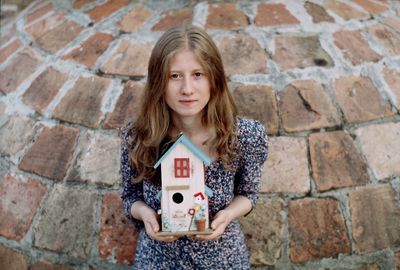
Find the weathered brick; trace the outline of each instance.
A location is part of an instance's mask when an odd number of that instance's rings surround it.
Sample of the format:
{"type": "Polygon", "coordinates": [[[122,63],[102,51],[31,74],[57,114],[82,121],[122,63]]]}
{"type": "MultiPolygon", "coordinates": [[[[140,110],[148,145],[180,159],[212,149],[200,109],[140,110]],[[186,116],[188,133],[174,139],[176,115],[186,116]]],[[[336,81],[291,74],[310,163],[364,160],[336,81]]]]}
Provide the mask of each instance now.
{"type": "Polygon", "coordinates": [[[354,31],[343,31],[337,32],[333,34],[334,39],[334,43],[340,48],[344,56],[350,60],[353,65],[357,65],[361,64],[365,62],[377,62],[383,57],[377,53],[370,48],[367,42],[359,30],[354,31]]]}
{"type": "Polygon", "coordinates": [[[257,26],[268,26],[283,25],[298,24],[299,22],[286,8],[284,4],[272,4],[260,3],[258,6],[257,14],[254,20],[257,26]]]}
{"type": "Polygon", "coordinates": [[[267,60],[267,56],[264,50],[258,43],[255,38],[243,34],[239,34],[234,37],[226,37],[222,38],[218,45],[221,53],[227,75],[240,74],[268,73],[266,64],[267,60]]]}
{"type": "Polygon", "coordinates": [[[35,111],[43,115],[47,107],[57,94],[62,86],[68,78],[68,75],[61,72],[52,68],[48,68],[40,74],[32,83],[30,87],[26,90],[22,97],[23,102],[28,105],[32,107],[35,111]]]}
{"type": "Polygon", "coordinates": [[[385,12],[388,8],[388,6],[386,6],[367,0],[352,0],[370,13],[373,14],[379,14],[385,12]]]}
{"type": "Polygon", "coordinates": [[[127,32],[135,32],[139,30],[143,25],[146,20],[151,16],[151,12],[147,9],[146,9],[139,7],[135,7],[129,11],[122,19],[118,24],[119,27],[122,31],[127,32]]]}
{"type": "Polygon", "coordinates": [[[16,37],[17,36],[16,25],[15,23],[7,27],[3,27],[2,25],[2,30],[0,34],[0,46],[2,46],[7,43],[12,39],[16,37]]]}
{"type": "Polygon", "coordinates": [[[115,12],[124,6],[130,1],[127,0],[108,0],[108,1],[101,5],[95,7],[87,12],[88,16],[95,22],[101,21],[101,20],[115,12]]]}
{"type": "Polygon", "coordinates": [[[78,47],[74,49],[67,54],[62,57],[62,59],[70,60],[69,59],[89,67],[93,66],[97,60],[104,52],[108,47],[111,42],[116,38],[110,34],[102,33],[98,32],[91,36],[87,39],[78,47]]]}
{"type": "Polygon", "coordinates": [[[107,73],[120,75],[135,76],[142,76],[146,75],[147,71],[148,59],[149,61],[152,45],[148,43],[144,44],[133,44],[126,40],[122,40],[118,47],[114,52],[102,66],[101,69],[102,72],[107,73]]]}
{"type": "Polygon", "coordinates": [[[388,17],[384,17],[382,22],[386,25],[390,26],[391,27],[398,32],[400,32],[400,18],[395,16],[386,16],[388,17]]]}
{"type": "Polygon", "coordinates": [[[359,268],[357,269],[359,270],[381,270],[381,269],[377,263],[366,263],[368,264],[364,264],[359,268]]]}
{"type": "Polygon", "coordinates": [[[15,251],[0,244],[0,258],[1,266],[5,268],[2,269],[13,270],[28,270],[28,257],[25,255],[17,251],[15,251]]]}
{"type": "Polygon", "coordinates": [[[0,63],[2,63],[16,51],[22,46],[21,40],[18,38],[14,38],[12,42],[0,49],[0,63]]]}
{"type": "Polygon", "coordinates": [[[333,18],[327,13],[323,6],[310,2],[306,1],[308,2],[305,2],[304,6],[309,15],[312,17],[312,21],[315,23],[326,22],[335,22],[333,18]]]}
{"type": "Polygon", "coordinates": [[[46,14],[53,10],[53,6],[52,3],[48,3],[48,4],[42,7],[31,12],[26,15],[25,24],[28,24],[37,19],[42,17],[46,14]]]}
{"type": "Polygon", "coordinates": [[[120,196],[116,194],[109,193],[104,196],[102,203],[98,249],[99,249],[100,258],[115,261],[120,264],[131,264],[133,263],[136,247],[138,236],[138,232],[131,222],[126,218],[123,212],[122,202],[120,196]]]}
{"type": "Polygon", "coordinates": [[[6,106],[4,102],[2,101],[0,101],[0,114],[4,114],[6,110],[6,106]]]}
{"type": "Polygon", "coordinates": [[[359,10],[343,2],[342,2],[335,0],[325,0],[324,4],[326,8],[332,11],[341,17],[345,20],[358,19],[365,19],[369,17],[369,14],[365,12],[359,10]]]}
{"type": "Polygon", "coordinates": [[[397,269],[400,269],[400,252],[396,252],[398,253],[395,253],[395,265],[397,269]]]}
{"type": "Polygon", "coordinates": [[[138,115],[141,105],[144,92],[144,86],[140,83],[132,81],[128,81],[124,86],[123,92],[118,99],[113,112],[111,113],[107,113],[106,118],[104,122],[103,127],[112,129],[121,127],[130,119],[133,121],[135,121],[139,115],[138,115]]]}
{"type": "Polygon", "coordinates": [[[387,123],[385,124],[373,125],[360,128],[356,130],[357,139],[359,142],[362,151],[366,157],[371,168],[378,179],[383,179],[392,176],[400,176],[400,139],[400,123],[387,123]]]}
{"type": "Polygon", "coordinates": [[[395,194],[389,184],[353,190],[349,192],[349,203],[353,228],[352,233],[356,244],[355,247],[357,253],[366,253],[387,248],[400,246],[400,207],[398,203],[395,199],[395,194]]]}
{"type": "Polygon", "coordinates": [[[247,16],[241,11],[236,9],[236,3],[222,3],[220,4],[213,4],[209,5],[208,10],[208,14],[207,21],[205,27],[208,29],[225,29],[230,30],[239,29],[247,26],[249,23],[247,16]]]}
{"type": "Polygon", "coordinates": [[[369,179],[367,170],[367,166],[356,148],[350,135],[342,131],[338,131],[334,132],[311,134],[309,138],[311,160],[313,175],[317,190],[320,192],[332,189],[351,186],[360,185],[368,183],[369,179]]]}
{"type": "Polygon", "coordinates": [[[237,104],[239,111],[239,115],[253,119],[259,120],[266,128],[268,134],[276,134],[278,131],[278,117],[276,100],[275,96],[271,87],[267,86],[244,86],[244,85],[236,88],[233,94],[237,104]]]}
{"type": "Polygon", "coordinates": [[[80,259],[87,259],[90,255],[92,241],[94,241],[93,236],[95,225],[95,220],[97,193],[91,190],[67,187],[60,185],[55,185],[44,205],[40,218],[34,232],[34,246],[56,252],[61,252],[69,256],[76,257],[80,259]]]}
{"type": "Polygon", "coordinates": [[[395,96],[396,100],[395,105],[396,103],[397,108],[400,109],[400,72],[395,70],[390,69],[386,67],[385,67],[383,71],[384,78],[394,96],[395,96]]]}
{"type": "Polygon", "coordinates": [[[305,80],[303,81],[294,81],[279,93],[282,121],[282,125],[285,131],[292,132],[337,126],[340,124],[340,118],[337,111],[329,97],[322,86],[316,82],[311,80],[305,80]]]}
{"type": "Polygon", "coordinates": [[[40,61],[33,51],[29,49],[26,49],[18,53],[12,60],[4,69],[0,71],[0,91],[6,94],[14,92],[17,88],[29,75],[33,73],[37,66],[39,65],[40,61]]]}
{"type": "Polygon", "coordinates": [[[342,110],[346,121],[351,123],[356,122],[361,122],[380,118],[394,114],[391,110],[389,102],[383,99],[371,81],[368,77],[362,77],[350,76],[348,77],[343,77],[336,80],[334,84],[334,91],[340,106],[342,110]]]}
{"type": "Polygon", "coordinates": [[[258,266],[275,265],[281,256],[283,245],[284,221],[282,214],[284,210],[285,204],[283,200],[279,199],[270,200],[260,199],[250,215],[245,218],[240,219],[241,226],[242,225],[250,255],[250,261],[253,266],[258,266]]]}
{"type": "Polygon", "coordinates": [[[35,173],[42,176],[57,180],[62,180],[64,177],[72,157],[73,152],[76,144],[78,133],[77,129],[59,125],[50,128],[46,128],[34,144],[25,155],[19,165],[19,169],[26,171],[35,173]]]}
{"type": "Polygon", "coordinates": [[[55,264],[45,261],[38,261],[32,265],[31,270],[74,270],[71,267],[63,264],[55,264]]]}
{"type": "Polygon", "coordinates": [[[104,95],[110,83],[110,79],[103,78],[96,76],[85,77],[81,76],[76,82],[74,86],[69,90],[55,109],[53,113],[53,116],[59,119],[66,121],[83,125],[89,127],[96,128],[99,126],[101,115],[101,103],[104,95]]]}
{"type": "Polygon", "coordinates": [[[191,24],[191,23],[193,19],[193,12],[192,8],[181,8],[183,9],[171,10],[162,13],[161,15],[161,19],[157,24],[152,27],[152,31],[164,31],[172,27],[179,26],[183,24],[191,24]]]}
{"type": "Polygon", "coordinates": [[[294,193],[305,194],[310,191],[310,185],[308,164],[307,155],[307,147],[305,138],[293,137],[270,137],[270,145],[268,162],[264,163],[264,171],[262,175],[262,181],[261,192],[284,193],[294,193]]]}
{"type": "Polygon", "coordinates": [[[29,143],[34,139],[34,137],[40,126],[41,125],[35,125],[35,120],[25,117],[15,116],[15,115],[10,117],[5,125],[1,127],[0,132],[0,138],[3,138],[0,142],[0,151],[1,155],[8,157],[13,157],[20,151],[29,143]]]}
{"type": "Polygon", "coordinates": [[[0,183],[0,235],[8,239],[19,241],[24,237],[31,225],[37,209],[42,201],[43,197],[47,190],[47,186],[36,180],[19,176],[17,177],[9,174],[8,173],[0,183]]]}
{"type": "Polygon", "coordinates": [[[25,31],[29,33],[32,37],[35,41],[36,40],[44,35],[53,29],[57,27],[65,21],[65,18],[62,12],[57,12],[49,16],[44,18],[36,22],[29,25],[29,26],[25,27],[25,31]]]}
{"type": "Polygon", "coordinates": [[[373,37],[373,38],[383,46],[391,56],[395,56],[400,54],[400,46],[397,44],[400,44],[400,33],[397,32],[393,30],[389,27],[382,24],[378,24],[368,27],[369,34],[370,33],[373,37]]]}
{"type": "Polygon", "coordinates": [[[342,215],[340,209],[338,201],[329,198],[325,199],[306,198],[303,199],[291,201],[289,205],[289,221],[290,241],[289,246],[290,260],[295,263],[303,263],[307,261],[330,257],[336,257],[342,253],[347,254],[351,252],[350,243],[347,234],[346,226],[342,215]]]}
{"type": "Polygon", "coordinates": [[[74,9],[79,9],[83,7],[87,4],[94,2],[96,0],[75,0],[72,6],[73,6],[74,9]]]}
{"type": "Polygon", "coordinates": [[[69,43],[75,39],[83,29],[83,27],[73,21],[65,21],[65,22],[56,27],[40,37],[36,40],[39,45],[45,50],[49,52],[54,53],[63,48],[69,43]]]}
{"type": "Polygon", "coordinates": [[[317,36],[309,36],[305,37],[295,36],[275,36],[275,53],[273,58],[283,70],[294,68],[304,68],[312,66],[319,66],[328,68],[334,66],[333,60],[330,56],[322,47],[317,36]]]}
{"type": "Polygon", "coordinates": [[[87,182],[102,185],[112,186],[118,183],[119,175],[119,146],[120,142],[119,139],[103,135],[97,135],[92,132],[86,132],[82,135],[82,139],[77,150],[77,156],[74,164],[66,177],[68,181],[74,181],[87,182]]]}

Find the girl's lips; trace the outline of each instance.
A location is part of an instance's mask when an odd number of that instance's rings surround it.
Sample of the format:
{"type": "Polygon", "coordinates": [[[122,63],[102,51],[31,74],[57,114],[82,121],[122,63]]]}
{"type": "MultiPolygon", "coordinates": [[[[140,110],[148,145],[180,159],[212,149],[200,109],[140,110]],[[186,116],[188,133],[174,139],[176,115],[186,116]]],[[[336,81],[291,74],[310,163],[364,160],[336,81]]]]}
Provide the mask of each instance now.
{"type": "Polygon", "coordinates": [[[197,101],[195,100],[179,100],[180,103],[185,104],[191,104],[197,101]]]}

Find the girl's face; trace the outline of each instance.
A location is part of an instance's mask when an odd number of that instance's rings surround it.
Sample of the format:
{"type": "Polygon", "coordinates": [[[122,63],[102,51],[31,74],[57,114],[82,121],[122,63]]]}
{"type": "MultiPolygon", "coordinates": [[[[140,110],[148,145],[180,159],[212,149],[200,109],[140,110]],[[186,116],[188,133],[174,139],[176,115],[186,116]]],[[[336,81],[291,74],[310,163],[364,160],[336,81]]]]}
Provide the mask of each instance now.
{"type": "Polygon", "coordinates": [[[202,111],[207,104],[210,98],[210,85],[208,77],[205,75],[205,71],[197,59],[194,53],[187,49],[177,52],[171,60],[169,75],[169,79],[165,91],[165,96],[166,102],[170,109],[173,117],[177,117],[181,119],[186,118],[199,117],[201,120],[202,111]]]}

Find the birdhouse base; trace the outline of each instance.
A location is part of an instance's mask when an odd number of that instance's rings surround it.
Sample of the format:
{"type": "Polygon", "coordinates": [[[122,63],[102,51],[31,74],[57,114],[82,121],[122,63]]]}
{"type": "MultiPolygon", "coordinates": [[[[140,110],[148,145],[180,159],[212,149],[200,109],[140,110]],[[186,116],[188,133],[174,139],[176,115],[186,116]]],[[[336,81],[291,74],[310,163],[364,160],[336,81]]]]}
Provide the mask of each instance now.
{"type": "Polygon", "coordinates": [[[204,230],[206,231],[186,231],[168,232],[157,232],[156,235],[159,236],[177,236],[194,235],[208,235],[213,233],[213,230],[209,229],[204,230]]]}

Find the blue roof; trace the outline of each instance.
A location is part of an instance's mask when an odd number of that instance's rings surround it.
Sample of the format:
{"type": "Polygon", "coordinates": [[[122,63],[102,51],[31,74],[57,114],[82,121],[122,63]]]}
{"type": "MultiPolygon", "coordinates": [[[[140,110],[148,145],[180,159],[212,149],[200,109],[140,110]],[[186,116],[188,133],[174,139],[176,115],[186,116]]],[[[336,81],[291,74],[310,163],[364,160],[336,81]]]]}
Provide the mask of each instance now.
{"type": "Polygon", "coordinates": [[[201,150],[195,145],[182,133],[181,133],[176,140],[173,145],[168,148],[168,149],[161,157],[156,163],[153,167],[156,169],[170,152],[180,143],[182,143],[196,156],[203,161],[205,165],[209,166],[211,163],[211,159],[201,150]]]}

